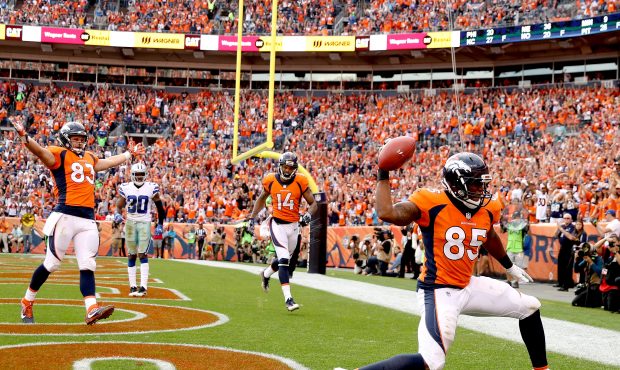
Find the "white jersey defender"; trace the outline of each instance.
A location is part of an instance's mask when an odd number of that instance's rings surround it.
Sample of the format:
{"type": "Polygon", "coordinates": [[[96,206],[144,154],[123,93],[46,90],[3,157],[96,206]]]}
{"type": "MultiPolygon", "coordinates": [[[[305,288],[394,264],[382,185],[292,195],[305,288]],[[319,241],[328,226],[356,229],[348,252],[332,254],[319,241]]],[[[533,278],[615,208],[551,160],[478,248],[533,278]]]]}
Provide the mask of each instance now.
{"type": "Polygon", "coordinates": [[[144,182],[140,187],[131,182],[121,184],[118,188],[119,193],[126,201],[127,219],[133,221],[146,222],[150,223],[152,219],[151,214],[153,199],[156,194],[159,194],[159,185],[152,182],[144,182]]]}

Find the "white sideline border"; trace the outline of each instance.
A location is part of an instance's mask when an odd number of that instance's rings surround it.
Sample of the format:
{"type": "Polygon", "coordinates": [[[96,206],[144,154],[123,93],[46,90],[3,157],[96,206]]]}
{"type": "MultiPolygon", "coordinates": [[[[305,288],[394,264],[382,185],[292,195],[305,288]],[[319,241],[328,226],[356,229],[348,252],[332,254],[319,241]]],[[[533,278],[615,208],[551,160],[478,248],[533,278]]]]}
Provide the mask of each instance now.
{"type": "MultiPolygon", "coordinates": [[[[612,350],[607,346],[601,345],[601,339],[606,343],[620,343],[620,332],[546,317],[542,317],[545,331],[547,350],[569,356],[609,365],[620,366],[620,357],[617,352],[612,350]]],[[[345,279],[334,278],[318,274],[310,274],[297,270],[294,275],[293,284],[320,290],[362,302],[373,304],[414,315],[419,316],[416,300],[416,292],[345,279]]],[[[522,343],[517,320],[511,318],[477,317],[462,315],[458,321],[458,326],[488,335],[518,343],[522,343]]],[[[180,262],[245,271],[256,275],[264,268],[240,263],[197,260],[174,260],[180,262]]],[[[618,317],[610,314],[610,320],[618,317]]]]}

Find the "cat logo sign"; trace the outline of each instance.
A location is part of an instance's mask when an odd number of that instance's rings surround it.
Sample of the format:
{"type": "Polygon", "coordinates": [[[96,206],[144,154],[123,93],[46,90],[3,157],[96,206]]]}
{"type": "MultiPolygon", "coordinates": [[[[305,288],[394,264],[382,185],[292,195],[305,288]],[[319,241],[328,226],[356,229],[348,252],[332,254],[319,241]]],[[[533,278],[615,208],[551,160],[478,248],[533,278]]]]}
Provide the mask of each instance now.
{"type": "Polygon", "coordinates": [[[171,49],[185,49],[185,35],[181,34],[173,34],[151,33],[144,33],[138,32],[134,34],[134,47],[139,48],[171,49]]]}

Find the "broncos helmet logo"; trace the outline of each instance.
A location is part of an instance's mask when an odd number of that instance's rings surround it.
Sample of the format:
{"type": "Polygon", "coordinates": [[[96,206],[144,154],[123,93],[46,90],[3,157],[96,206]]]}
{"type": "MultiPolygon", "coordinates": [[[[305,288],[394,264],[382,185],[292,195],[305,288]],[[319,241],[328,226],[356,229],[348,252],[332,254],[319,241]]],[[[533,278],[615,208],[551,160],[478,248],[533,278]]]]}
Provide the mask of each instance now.
{"type": "Polygon", "coordinates": [[[454,159],[447,162],[446,161],[445,168],[448,172],[449,171],[453,172],[459,175],[463,175],[461,171],[465,171],[466,172],[471,173],[472,171],[471,167],[461,160],[455,159],[454,159]]]}

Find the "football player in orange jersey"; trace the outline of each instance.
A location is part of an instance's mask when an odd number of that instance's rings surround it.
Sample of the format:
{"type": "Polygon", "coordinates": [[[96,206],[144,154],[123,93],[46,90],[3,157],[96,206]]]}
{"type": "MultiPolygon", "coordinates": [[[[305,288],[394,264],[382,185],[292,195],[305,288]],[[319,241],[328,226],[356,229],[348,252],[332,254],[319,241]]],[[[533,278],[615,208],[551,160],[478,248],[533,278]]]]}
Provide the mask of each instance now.
{"type": "Polygon", "coordinates": [[[88,135],[83,125],[78,122],[66,122],[58,132],[58,140],[62,146],[53,146],[43,147],[30,137],[17,117],[12,123],[26,148],[36,156],[51,172],[54,182],[54,191],[57,198],[57,204],[45,223],[43,231],[46,237],[46,256],[44,261],[34,272],[29,286],[24,297],[21,301],[21,318],[23,323],[34,323],[33,306],[36,295],[51,273],[59,268],[70,242],[74,241],[74,248],[80,272],[80,290],[84,298],[86,313],[85,323],[91,325],[110,316],[114,310],[114,305],[98,306],[95,296],[95,279],[94,274],[99,245],[99,233],[94,217],[95,198],[94,194],[96,173],[119,165],[131,159],[131,156],[144,154],[144,148],[139,144],[130,148],[127,152],[101,160],[86,149],[88,135]]]}
{"type": "Polygon", "coordinates": [[[459,315],[512,317],[519,319],[520,330],[534,369],[547,369],[545,337],[539,310],[541,305],[537,298],[520,293],[504,282],[485,277],[472,276],[473,267],[478,255],[478,249],[482,246],[505,267],[511,280],[532,281],[528,274],[510,261],[499,237],[493,229],[493,225],[499,223],[501,207],[500,201],[487,190],[491,177],[487,166],[480,156],[466,152],[452,155],[443,166],[442,180],[443,190],[419,188],[405,201],[392,205],[388,171],[379,169],[376,193],[376,207],[379,217],[384,221],[403,226],[415,221],[420,226],[425,247],[425,260],[418,283],[418,304],[421,316],[418,333],[419,354],[403,354],[360,368],[365,370],[388,369],[444,369],[446,354],[454,339],[459,315]]]}
{"type": "Polygon", "coordinates": [[[317,206],[309,186],[308,178],[304,175],[297,173],[298,165],[297,156],[291,152],[285,152],[279,159],[277,173],[270,173],[264,177],[262,183],[263,189],[256,201],[249,217],[249,225],[248,230],[253,233],[255,224],[255,218],[264,207],[268,196],[272,197],[272,214],[268,221],[271,238],[276,250],[277,259],[260,274],[263,291],[268,292],[270,276],[277,271],[285,300],[285,306],[290,312],[300,308],[294,300],[290,292],[289,277],[289,263],[299,241],[300,223],[307,224],[311,221],[311,216],[316,210],[317,206]],[[309,205],[308,211],[300,218],[299,209],[303,197],[309,205]]]}

